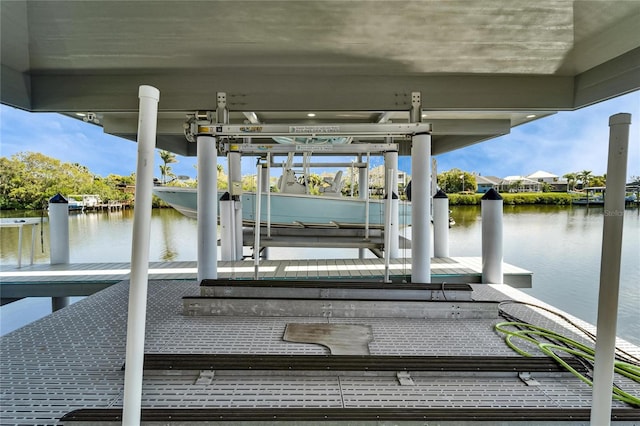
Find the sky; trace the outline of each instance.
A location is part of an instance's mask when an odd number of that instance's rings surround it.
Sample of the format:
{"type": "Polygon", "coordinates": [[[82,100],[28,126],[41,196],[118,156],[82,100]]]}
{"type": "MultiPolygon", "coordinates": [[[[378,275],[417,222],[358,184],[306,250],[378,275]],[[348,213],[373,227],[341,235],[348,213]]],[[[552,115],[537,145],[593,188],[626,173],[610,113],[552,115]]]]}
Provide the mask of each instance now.
{"type": "MultiPolygon", "coordinates": [[[[632,114],[632,123],[630,131],[627,176],[640,176],[640,90],[572,112],[562,112],[513,128],[510,134],[448,153],[436,156],[438,173],[455,168],[488,176],[506,177],[515,175],[525,176],[541,170],[561,176],[567,173],[590,170],[594,176],[606,173],[608,150],[609,129],[608,122],[611,115],[623,112],[632,114]]],[[[78,163],[87,167],[94,175],[105,176],[112,174],[127,176],[136,171],[137,143],[103,133],[101,127],[55,113],[30,113],[3,105],[0,108],[0,156],[8,157],[20,152],[38,152],[65,162],[78,163]]],[[[197,174],[195,157],[176,156],[178,162],[170,165],[174,174],[195,178],[197,174]]],[[[255,159],[243,159],[243,174],[255,174],[255,159]]],[[[398,169],[410,173],[410,157],[400,157],[398,169]]],[[[155,163],[156,177],[160,177],[160,157],[156,152],[155,163]]],[[[373,158],[372,166],[382,164],[382,158],[373,158]]],[[[219,163],[226,167],[226,160],[219,157],[219,163]]],[[[279,175],[275,169],[273,175],[279,175]]],[[[319,173],[323,170],[312,170],[319,173]]]]}

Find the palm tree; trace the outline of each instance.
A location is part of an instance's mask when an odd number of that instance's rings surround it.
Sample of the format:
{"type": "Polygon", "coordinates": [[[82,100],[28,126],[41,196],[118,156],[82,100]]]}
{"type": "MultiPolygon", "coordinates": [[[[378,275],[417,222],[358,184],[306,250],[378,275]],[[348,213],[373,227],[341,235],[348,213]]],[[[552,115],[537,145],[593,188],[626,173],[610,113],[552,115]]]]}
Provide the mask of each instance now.
{"type": "Polygon", "coordinates": [[[583,189],[587,187],[589,183],[591,177],[592,171],[586,170],[584,170],[578,173],[577,172],[576,178],[581,181],[583,189]]]}
{"type": "Polygon", "coordinates": [[[162,160],[164,164],[160,165],[160,169],[162,178],[162,183],[166,185],[166,177],[172,175],[171,168],[168,164],[173,163],[177,163],[178,161],[176,158],[175,154],[165,150],[161,150],[159,153],[162,160]]]}
{"type": "Polygon", "coordinates": [[[161,165],[159,166],[160,168],[162,179],[162,183],[165,184],[166,184],[166,177],[169,176],[173,176],[171,166],[169,166],[165,164],[166,165],[161,165]]]}
{"type": "Polygon", "coordinates": [[[567,191],[575,189],[575,185],[577,178],[577,174],[575,173],[568,173],[564,175],[563,174],[563,178],[567,179],[567,191]]]}

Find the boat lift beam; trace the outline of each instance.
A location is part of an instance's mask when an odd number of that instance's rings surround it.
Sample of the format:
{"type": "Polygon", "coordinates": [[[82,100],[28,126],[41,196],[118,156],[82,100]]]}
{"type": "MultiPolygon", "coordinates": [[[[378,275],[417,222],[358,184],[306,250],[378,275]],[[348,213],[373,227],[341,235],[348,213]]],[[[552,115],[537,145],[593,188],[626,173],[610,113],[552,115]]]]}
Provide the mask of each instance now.
{"type": "Polygon", "coordinates": [[[344,124],[305,125],[295,124],[231,124],[211,123],[207,121],[190,121],[188,131],[194,136],[211,136],[219,138],[274,137],[280,136],[303,137],[336,137],[385,138],[392,137],[408,139],[417,134],[431,133],[432,127],[430,123],[366,123],[344,124]]]}

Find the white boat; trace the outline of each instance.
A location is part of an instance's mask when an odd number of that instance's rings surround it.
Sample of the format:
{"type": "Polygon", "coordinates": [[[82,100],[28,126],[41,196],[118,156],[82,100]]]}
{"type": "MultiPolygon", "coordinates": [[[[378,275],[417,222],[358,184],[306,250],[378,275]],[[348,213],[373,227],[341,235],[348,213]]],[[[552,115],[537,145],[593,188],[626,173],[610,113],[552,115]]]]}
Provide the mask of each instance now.
{"type": "MultiPolygon", "coordinates": [[[[367,200],[356,198],[274,192],[270,194],[270,214],[267,209],[269,195],[261,194],[261,210],[260,221],[266,224],[269,217],[272,226],[339,227],[364,227],[367,222],[367,200]]],[[[197,218],[197,188],[163,187],[155,187],[153,193],[186,217],[197,218]]],[[[384,200],[370,199],[368,203],[369,210],[368,219],[369,226],[380,227],[384,225],[384,218],[385,206],[384,200]]],[[[255,223],[256,193],[246,192],[241,195],[243,218],[243,223],[248,224],[255,223]]],[[[407,226],[411,224],[411,206],[409,202],[399,201],[399,226],[407,226]]]]}

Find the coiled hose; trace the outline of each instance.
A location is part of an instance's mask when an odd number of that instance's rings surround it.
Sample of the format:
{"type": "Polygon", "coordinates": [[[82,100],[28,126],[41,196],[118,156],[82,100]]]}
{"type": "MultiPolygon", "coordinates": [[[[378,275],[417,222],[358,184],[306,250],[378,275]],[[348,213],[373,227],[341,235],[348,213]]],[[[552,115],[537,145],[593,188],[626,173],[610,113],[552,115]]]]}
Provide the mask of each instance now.
{"type": "MultiPolygon", "coordinates": [[[[514,339],[522,339],[536,346],[540,351],[549,356],[582,381],[592,386],[593,382],[591,378],[584,375],[564,361],[556,352],[565,352],[577,358],[589,369],[593,369],[593,362],[595,358],[595,350],[591,347],[553,331],[524,322],[502,310],[501,305],[506,304],[517,303],[531,306],[548,311],[562,318],[584,333],[589,338],[595,342],[595,336],[577,325],[562,315],[546,308],[524,302],[506,301],[500,304],[499,310],[501,316],[509,320],[495,325],[495,330],[505,335],[505,343],[512,349],[519,354],[526,357],[534,356],[515,344],[514,339]],[[538,340],[538,338],[546,338],[547,342],[538,340]]],[[[613,371],[640,384],[640,360],[616,348],[617,353],[613,371]]],[[[612,397],[617,400],[640,407],[640,397],[625,392],[614,383],[612,397]]]]}

